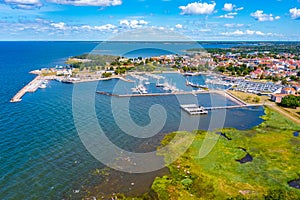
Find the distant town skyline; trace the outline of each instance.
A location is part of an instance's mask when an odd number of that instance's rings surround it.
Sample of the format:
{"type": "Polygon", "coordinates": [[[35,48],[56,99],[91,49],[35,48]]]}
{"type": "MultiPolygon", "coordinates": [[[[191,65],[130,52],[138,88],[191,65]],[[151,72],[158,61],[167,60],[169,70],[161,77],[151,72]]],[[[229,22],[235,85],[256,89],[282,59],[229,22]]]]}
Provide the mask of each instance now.
{"type": "Polygon", "coordinates": [[[0,37],[2,41],[9,40],[73,40],[96,41],[109,40],[112,36],[116,36],[120,33],[129,30],[144,28],[154,28],[165,30],[176,31],[194,40],[205,41],[300,41],[300,0],[264,0],[260,1],[252,0],[234,0],[200,1],[182,0],[178,1],[170,0],[0,0],[0,37]]]}

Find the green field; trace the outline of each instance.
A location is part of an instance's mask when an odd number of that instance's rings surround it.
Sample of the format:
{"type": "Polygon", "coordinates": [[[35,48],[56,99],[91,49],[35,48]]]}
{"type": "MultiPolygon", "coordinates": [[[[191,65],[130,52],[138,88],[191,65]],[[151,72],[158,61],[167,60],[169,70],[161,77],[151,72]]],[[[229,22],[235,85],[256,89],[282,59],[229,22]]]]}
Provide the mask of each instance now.
{"type": "MultiPolygon", "coordinates": [[[[266,108],[265,111],[264,122],[251,130],[243,131],[232,129],[227,129],[219,130],[229,138],[217,135],[215,132],[208,133],[204,131],[197,131],[195,139],[192,145],[185,154],[172,164],[168,166],[170,170],[170,175],[156,178],[152,186],[152,191],[140,198],[147,199],[250,199],[300,199],[300,190],[290,187],[287,182],[300,178],[300,138],[293,136],[293,132],[300,130],[300,126],[293,123],[276,112],[266,108]],[[206,144],[216,144],[210,152],[198,153],[205,141],[206,144]],[[248,152],[253,158],[252,162],[242,164],[236,161],[245,156],[248,152]],[[205,153],[208,153],[204,158],[205,153]]],[[[177,146],[170,148],[164,152],[159,153],[164,156],[166,161],[175,153],[180,149],[181,141],[176,141],[177,146]]],[[[166,145],[172,139],[175,134],[179,134],[182,141],[189,133],[184,132],[172,133],[165,137],[161,145],[166,145]]]]}

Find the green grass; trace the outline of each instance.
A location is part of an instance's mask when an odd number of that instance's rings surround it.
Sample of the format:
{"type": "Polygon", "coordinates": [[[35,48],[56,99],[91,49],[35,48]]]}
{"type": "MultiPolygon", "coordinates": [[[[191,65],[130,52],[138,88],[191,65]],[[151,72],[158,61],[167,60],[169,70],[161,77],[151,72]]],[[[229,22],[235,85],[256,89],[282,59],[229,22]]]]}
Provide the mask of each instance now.
{"type": "MultiPolygon", "coordinates": [[[[170,175],[156,178],[152,186],[152,190],[155,191],[160,199],[266,199],[300,199],[300,191],[288,186],[287,182],[299,178],[300,174],[300,139],[292,135],[294,131],[300,130],[300,126],[283,117],[278,113],[267,108],[265,109],[266,115],[262,118],[266,121],[251,130],[243,131],[232,129],[226,129],[220,130],[233,140],[228,140],[220,136],[212,150],[203,158],[199,157],[199,152],[207,133],[203,131],[198,131],[192,144],[186,153],[169,166],[170,171],[170,175]],[[246,153],[241,148],[245,148],[249,154],[253,157],[253,161],[243,164],[241,164],[235,160],[245,157],[246,153]]],[[[177,147],[161,153],[167,162],[170,158],[180,147],[180,141],[177,147]]],[[[162,144],[165,145],[173,138],[174,134],[166,137],[162,144]]],[[[180,132],[176,134],[183,139],[187,133],[180,132]]],[[[210,133],[210,140],[216,140],[214,133],[210,133]]]]}

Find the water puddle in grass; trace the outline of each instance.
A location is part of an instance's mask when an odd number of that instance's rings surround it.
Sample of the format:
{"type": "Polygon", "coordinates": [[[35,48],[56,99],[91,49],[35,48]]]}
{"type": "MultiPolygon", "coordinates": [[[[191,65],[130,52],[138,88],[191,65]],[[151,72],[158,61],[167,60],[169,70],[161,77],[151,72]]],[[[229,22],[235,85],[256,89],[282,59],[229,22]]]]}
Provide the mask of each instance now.
{"type": "Polygon", "coordinates": [[[252,162],[253,158],[247,151],[247,150],[243,148],[238,148],[240,149],[247,153],[242,159],[237,160],[235,160],[241,164],[246,164],[244,163],[252,162]]]}
{"type": "Polygon", "coordinates": [[[289,183],[287,184],[291,187],[298,189],[300,189],[300,177],[299,179],[287,182],[289,183]]]}
{"type": "Polygon", "coordinates": [[[228,137],[225,133],[219,132],[217,132],[215,133],[227,139],[228,140],[232,140],[232,139],[228,137]]]}

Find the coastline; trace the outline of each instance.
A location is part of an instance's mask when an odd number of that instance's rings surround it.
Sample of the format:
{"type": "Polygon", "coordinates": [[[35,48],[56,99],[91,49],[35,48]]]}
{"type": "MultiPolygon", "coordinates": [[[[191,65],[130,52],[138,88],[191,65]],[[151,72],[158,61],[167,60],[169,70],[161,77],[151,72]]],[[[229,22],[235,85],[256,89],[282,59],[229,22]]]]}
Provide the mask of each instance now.
{"type": "MultiPolygon", "coordinates": [[[[279,113],[265,106],[265,113],[262,117],[265,121],[249,130],[242,131],[230,128],[214,131],[221,131],[222,134],[218,140],[219,145],[210,152],[207,158],[199,159],[193,152],[200,147],[198,146],[204,138],[206,131],[199,130],[195,139],[194,143],[184,155],[168,167],[171,173],[156,178],[153,183],[149,192],[135,196],[125,196],[119,193],[119,197],[128,198],[141,198],[155,196],[159,199],[163,199],[181,196],[183,200],[191,197],[208,199],[241,198],[246,198],[246,199],[267,197],[275,192],[283,193],[284,198],[291,197],[300,198],[300,190],[291,185],[286,187],[291,181],[299,179],[297,168],[293,163],[297,163],[294,157],[289,158],[286,162],[290,166],[289,170],[278,168],[282,173],[269,171],[269,180],[259,176],[254,180],[248,177],[247,173],[259,173],[254,170],[259,160],[263,158],[268,160],[269,165],[281,166],[281,160],[276,160],[272,159],[273,154],[276,154],[277,150],[284,148],[285,150],[292,151],[292,147],[287,143],[282,144],[278,147],[273,145],[271,149],[275,151],[260,152],[269,156],[265,157],[251,150],[251,145],[258,145],[253,138],[258,137],[268,137],[268,134],[275,136],[281,134],[283,138],[294,138],[290,132],[298,130],[300,126],[296,124],[290,125],[290,121],[279,113]],[[238,163],[239,159],[244,157],[246,153],[253,156],[255,160],[246,161],[247,164],[238,163]],[[260,129],[269,126],[270,123],[275,126],[266,132],[260,129]],[[223,174],[213,170],[220,165],[224,167],[217,168],[226,174],[223,174]],[[250,144],[244,143],[242,138],[247,138],[251,140],[250,144]],[[218,151],[224,151],[226,148],[226,159],[219,160],[225,155],[218,151]],[[178,190],[170,190],[177,185],[178,190]],[[232,181],[233,177],[239,177],[239,179],[232,181]],[[277,129],[282,130],[282,133],[274,130],[277,129]],[[227,184],[231,186],[224,187],[223,184],[227,184]],[[233,141],[234,145],[227,146],[233,141]],[[188,179],[190,183],[186,185],[188,179]],[[214,162],[210,159],[214,158],[214,162]],[[241,171],[236,169],[243,169],[241,171]],[[277,181],[272,182],[273,179],[277,181]]],[[[174,133],[169,133],[160,144],[167,144],[174,133]]],[[[276,137],[265,142],[276,143],[276,137]]],[[[169,152],[162,155],[168,160],[169,152]]],[[[264,167],[258,171],[265,171],[264,167]]],[[[180,137],[185,137],[183,132],[180,137]]],[[[260,146],[259,148],[264,148],[264,146],[260,146]]]]}
{"type": "MultiPolygon", "coordinates": [[[[176,71],[163,71],[143,72],[130,72],[124,76],[125,75],[114,75],[110,77],[104,78],[88,78],[77,80],[78,79],[66,78],[61,76],[53,75],[47,76],[43,76],[40,70],[35,70],[28,72],[37,76],[16,93],[10,100],[11,103],[16,103],[22,101],[22,97],[28,92],[33,92],[37,91],[37,90],[43,81],[47,81],[56,80],[60,82],[72,84],[75,84],[89,82],[104,81],[108,80],[117,79],[121,80],[125,82],[135,82],[125,77],[131,74],[143,74],[147,73],[154,74],[180,74],[184,76],[184,73],[183,73],[176,71]]],[[[196,76],[203,74],[204,75],[213,74],[211,73],[199,73],[201,72],[193,74],[196,76]]],[[[197,92],[192,92],[195,93],[199,93],[197,92]]],[[[181,93],[184,94],[186,93],[181,93]]]]}

